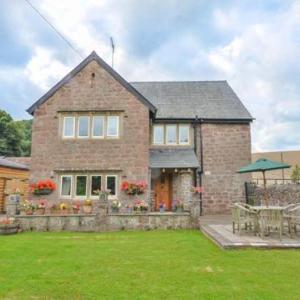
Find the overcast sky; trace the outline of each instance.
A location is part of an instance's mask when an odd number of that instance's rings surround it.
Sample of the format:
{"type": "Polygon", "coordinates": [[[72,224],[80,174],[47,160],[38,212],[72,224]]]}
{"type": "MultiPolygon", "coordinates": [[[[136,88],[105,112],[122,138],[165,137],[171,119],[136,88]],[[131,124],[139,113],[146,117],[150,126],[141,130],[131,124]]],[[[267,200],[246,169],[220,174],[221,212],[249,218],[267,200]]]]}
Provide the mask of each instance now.
{"type": "MultiPolygon", "coordinates": [[[[160,80],[215,80],[226,79],[255,118],[252,128],[252,149],[256,151],[300,149],[300,1],[278,0],[249,1],[151,0],[31,0],[32,4],[38,8],[67,38],[85,58],[93,49],[107,62],[111,62],[111,53],[109,37],[113,36],[116,44],[115,59],[115,69],[129,81],[160,80]]],[[[30,118],[25,110],[68,72],[81,61],[80,57],[74,52],[24,0],[0,0],[0,109],[7,110],[15,119],[30,118]]]]}

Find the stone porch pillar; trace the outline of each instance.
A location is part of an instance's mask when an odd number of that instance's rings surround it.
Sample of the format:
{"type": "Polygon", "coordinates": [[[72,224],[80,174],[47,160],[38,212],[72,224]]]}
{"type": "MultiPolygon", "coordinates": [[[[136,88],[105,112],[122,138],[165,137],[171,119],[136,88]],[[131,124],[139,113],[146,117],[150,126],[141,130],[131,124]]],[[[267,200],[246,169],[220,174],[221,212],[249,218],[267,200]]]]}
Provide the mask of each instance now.
{"type": "Polygon", "coordinates": [[[186,170],[181,170],[179,171],[180,181],[180,189],[179,194],[181,199],[182,199],[184,206],[184,210],[186,210],[190,211],[191,205],[193,198],[193,194],[191,190],[191,189],[193,185],[193,174],[192,170],[188,169],[186,170]]]}

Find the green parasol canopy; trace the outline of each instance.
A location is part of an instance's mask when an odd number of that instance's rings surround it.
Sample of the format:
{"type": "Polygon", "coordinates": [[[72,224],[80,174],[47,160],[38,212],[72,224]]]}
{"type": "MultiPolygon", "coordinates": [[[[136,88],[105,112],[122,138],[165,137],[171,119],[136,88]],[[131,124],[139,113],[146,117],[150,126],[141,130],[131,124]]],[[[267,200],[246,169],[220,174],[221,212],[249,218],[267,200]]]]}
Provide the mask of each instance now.
{"type": "Polygon", "coordinates": [[[290,168],[290,165],[284,163],[278,162],[273,161],[268,159],[262,158],[260,158],[255,162],[241,168],[238,172],[239,173],[259,172],[262,172],[270,170],[282,169],[286,168],[290,168]]]}
{"type": "Polygon", "coordinates": [[[257,161],[246,166],[241,168],[238,172],[239,173],[261,172],[263,173],[264,191],[264,196],[266,204],[268,207],[269,198],[268,191],[267,193],[266,183],[265,172],[271,170],[290,168],[290,165],[280,162],[276,162],[268,159],[262,158],[261,158],[257,160],[257,161]]]}

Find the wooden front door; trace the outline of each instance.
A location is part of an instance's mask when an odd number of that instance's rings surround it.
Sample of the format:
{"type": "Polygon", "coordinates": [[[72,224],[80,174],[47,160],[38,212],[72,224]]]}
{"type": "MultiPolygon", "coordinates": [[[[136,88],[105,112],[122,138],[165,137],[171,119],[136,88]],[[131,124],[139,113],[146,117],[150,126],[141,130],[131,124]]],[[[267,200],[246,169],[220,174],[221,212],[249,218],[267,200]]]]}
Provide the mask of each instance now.
{"type": "Polygon", "coordinates": [[[160,204],[163,203],[165,204],[165,209],[167,210],[171,210],[171,197],[172,189],[171,191],[172,184],[171,186],[172,180],[172,174],[168,173],[162,173],[160,177],[156,180],[155,185],[155,209],[158,210],[160,209],[160,204]]]}

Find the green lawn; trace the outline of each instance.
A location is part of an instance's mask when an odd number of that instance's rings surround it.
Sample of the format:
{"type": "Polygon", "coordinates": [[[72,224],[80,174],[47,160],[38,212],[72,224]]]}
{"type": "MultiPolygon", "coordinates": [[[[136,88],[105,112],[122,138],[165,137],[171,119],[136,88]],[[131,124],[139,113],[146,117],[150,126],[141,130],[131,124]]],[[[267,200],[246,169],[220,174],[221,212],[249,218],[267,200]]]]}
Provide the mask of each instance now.
{"type": "Polygon", "coordinates": [[[292,250],[237,250],[225,251],[220,249],[208,240],[198,231],[150,231],[146,232],[88,233],[24,233],[13,236],[0,237],[0,298],[11,299],[195,299],[300,299],[300,251],[292,250]]]}

